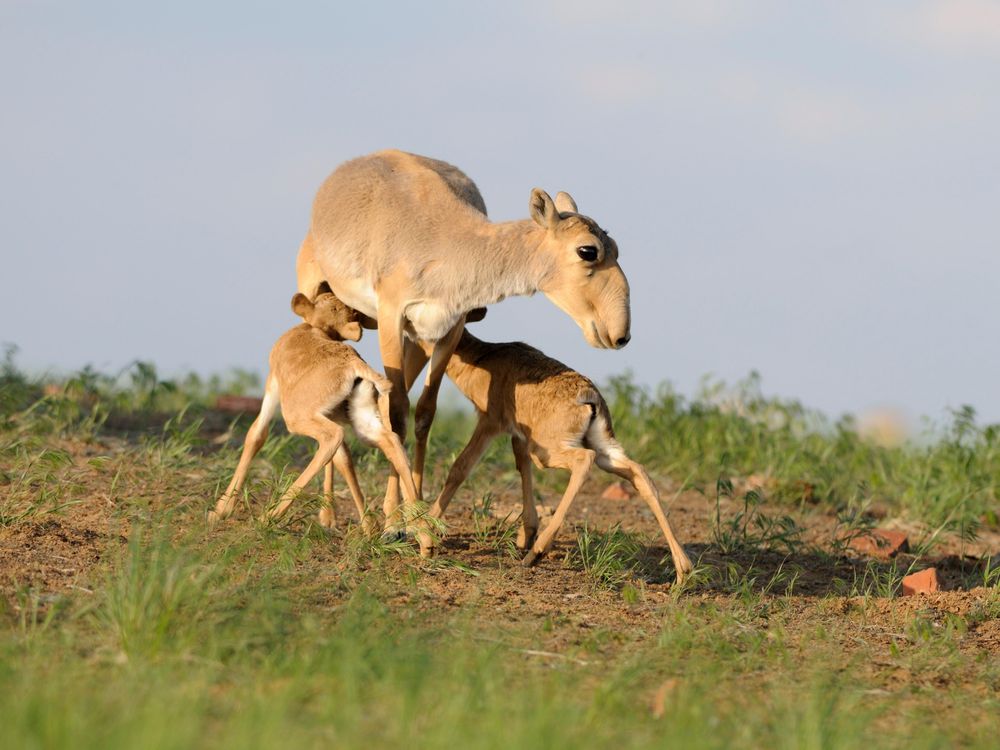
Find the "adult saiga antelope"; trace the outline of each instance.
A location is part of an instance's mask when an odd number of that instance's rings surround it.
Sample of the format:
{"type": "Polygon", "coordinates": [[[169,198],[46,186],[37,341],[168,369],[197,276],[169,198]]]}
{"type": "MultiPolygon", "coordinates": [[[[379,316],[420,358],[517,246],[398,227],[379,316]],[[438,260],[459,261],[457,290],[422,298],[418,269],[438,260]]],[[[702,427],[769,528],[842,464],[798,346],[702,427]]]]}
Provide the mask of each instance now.
{"type": "Polygon", "coordinates": [[[657,489],[642,466],[628,457],[615,437],[608,406],[595,385],[584,376],[526,344],[518,342],[502,343],[483,342],[465,330],[446,369],[449,377],[477,409],[477,424],[469,441],[449,471],[445,484],[429,515],[440,519],[452,498],[494,437],[504,433],[510,434],[516,465],[522,480],[522,523],[516,545],[527,552],[523,562],[529,567],[550,548],[570,506],[593,465],[631,481],[656,518],[671,551],[678,582],[682,582],[693,566],[676,538],[662,509],[657,489]],[[569,482],[548,526],[540,533],[532,486],[532,460],[541,468],[563,468],[571,471],[569,482]]]}
{"type": "MultiPolygon", "coordinates": [[[[393,386],[390,397],[391,428],[405,438],[409,388],[430,359],[425,387],[416,407],[413,476],[421,492],[427,439],[440,383],[469,311],[517,295],[531,295],[540,290],[579,325],[588,344],[601,348],[621,348],[630,338],[629,285],[619,265],[617,245],[595,221],[579,213],[571,196],[559,192],[554,202],[543,189],[532,189],[529,202],[530,219],[491,223],[478,188],[462,171],[445,162],[390,149],[346,162],[330,175],[319,190],[313,206],[311,224],[297,259],[298,290],[311,298],[324,280],[341,300],[377,324],[383,367],[393,386]]],[[[385,497],[387,518],[399,502],[398,481],[393,474],[385,497]]]]}

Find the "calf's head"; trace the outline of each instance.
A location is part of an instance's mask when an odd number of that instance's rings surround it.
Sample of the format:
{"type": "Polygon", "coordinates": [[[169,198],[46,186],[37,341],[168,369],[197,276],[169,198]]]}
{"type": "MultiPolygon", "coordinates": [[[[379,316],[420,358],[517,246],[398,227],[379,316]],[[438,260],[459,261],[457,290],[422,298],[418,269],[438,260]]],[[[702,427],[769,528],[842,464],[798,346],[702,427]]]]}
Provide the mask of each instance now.
{"type": "Polygon", "coordinates": [[[310,301],[304,294],[296,293],[291,300],[291,309],[307,323],[321,331],[335,341],[360,341],[362,330],[357,312],[345,304],[331,292],[324,291],[322,286],[314,301],[310,301]]]}

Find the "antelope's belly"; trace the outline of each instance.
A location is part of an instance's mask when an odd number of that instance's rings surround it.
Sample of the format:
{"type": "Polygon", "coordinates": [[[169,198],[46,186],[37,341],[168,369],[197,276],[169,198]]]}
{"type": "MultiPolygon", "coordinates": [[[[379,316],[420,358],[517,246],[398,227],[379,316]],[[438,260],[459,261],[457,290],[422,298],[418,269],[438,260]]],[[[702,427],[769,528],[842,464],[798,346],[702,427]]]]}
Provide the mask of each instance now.
{"type": "Polygon", "coordinates": [[[365,280],[359,279],[351,279],[343,277],[328,277],[328,282],[335,295],[346,304],[356,310],[372,318],[377,318],[377,298],[373,286],[365,280]]]}
{"type": "Polygon", "coordinates": [[[405,316],[417,339],[430,343],[435,342],[444,337],[455,325],[461,317],[461,313],[456,313],[440,303],[423,301],[412,303],[406,307],[405,316]]]}

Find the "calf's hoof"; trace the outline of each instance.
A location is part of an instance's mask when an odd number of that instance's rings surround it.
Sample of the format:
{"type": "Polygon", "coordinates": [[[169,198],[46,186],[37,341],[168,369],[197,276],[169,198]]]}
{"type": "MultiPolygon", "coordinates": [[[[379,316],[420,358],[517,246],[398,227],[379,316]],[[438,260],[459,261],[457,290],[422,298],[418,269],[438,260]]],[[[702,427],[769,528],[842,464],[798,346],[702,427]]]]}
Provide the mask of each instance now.
{"type": "Polygon", "coordinates": [[[405,542],[407,538],[407,531],[403,528],[387,528],[382,533],[380,538],[382,543],[389,544],[405,542]]]}
{"type": "Polygon", "coordinates": [[[326,529],[330,530],[336,527],[336,517],[334,511],[330,508],[321,508],[318,513],[318,521],[319,525],[326,529]]]}
{"type": "Polygon", "coordinates": [[[537,529],[526,529],[523,527],[519,530],[516,542],[516,547],[520,550],[524,551],[529,549],[533,544],[537,534],[537,529]]]}

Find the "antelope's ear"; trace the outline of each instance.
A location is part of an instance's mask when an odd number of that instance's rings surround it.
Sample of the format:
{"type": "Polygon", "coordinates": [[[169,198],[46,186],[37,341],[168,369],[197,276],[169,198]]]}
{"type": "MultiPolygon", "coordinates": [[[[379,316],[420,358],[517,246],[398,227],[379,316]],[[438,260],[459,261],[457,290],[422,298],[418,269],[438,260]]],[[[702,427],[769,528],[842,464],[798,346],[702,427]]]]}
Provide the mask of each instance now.
{"type": "Polygon", "coordinates": [[[305,319],[308,315],[312,313],[314,309],[313,303],[303,293],[296,293],[291,300],[291,308],[294,313],[305,319]]]}
{"type": "Polygon", "coordinates": [[[554,204],[557,210],[561,213],[579,213],[576,202],[574,200],[571,195],[564,191],[560,191],[555,198],[554,204]]]}
{"type": "Polygon", "coordinates": [[[529,205],[529,210],[531,218],[540,226],[544,228],[554,228],[560,219],[559,214],[550,196],[543,190],[539,188],[532,189],[529,205]]]}
{"type": "Polygon", "coordinates": [[[361,340],[363,331],[362,330],[362,325],[358,322],[350,322],[341,327],[339,332],[344,340],[357,342],[361,340]]]}
{"type": "Polygon", "coordinates": [[[482,320],[486,317],[487,311],[487,307],[478,307],[480,308],[475,308],[466,313],[466,317],[465,322],[468,323],[478,322],[482,320]]]}

